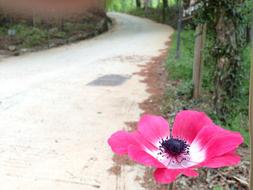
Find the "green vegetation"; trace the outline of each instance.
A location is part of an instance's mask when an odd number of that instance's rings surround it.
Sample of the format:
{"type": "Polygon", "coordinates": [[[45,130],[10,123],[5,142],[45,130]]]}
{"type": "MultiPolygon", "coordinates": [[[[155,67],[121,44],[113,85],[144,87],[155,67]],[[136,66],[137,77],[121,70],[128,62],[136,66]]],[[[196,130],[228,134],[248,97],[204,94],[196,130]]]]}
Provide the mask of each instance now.
{"type": "Polygon", "coordinates": [[[223,190],[223,188],[219,186],[217,186],[212,189],[214,190],[223,190]]]}
{"type": "MultiPolygon", "coordinates": [[[[24,48],[29,48],[40,44],[45,43],[45,42],[47,38],[47,31],[34,27],[23,24],[19,24],[13,25],[15,24],[11,25],[3,25],[0,27],[0,31],[1,39],[3,39],[5,38],[9,45],[19,45],[19,47],[24,48]],[[15,31],[15,35],[12,36],[8,35],[8,30],[13,30],[15,31]]],[[[6,49],[4,48],[9,48],[5,46],[7,44],[1,44],[1,48],[6,49]]]]}
{"type": "MultiPolygon", "coordinates": [[[[107,10],[109,11],[124,12],[128,12],[136,9],[136,1],[134,0],[107,0],[106,7],[107,5],[107,10]]],[[[158,8],[162,6],[162,0],[149,0],[148,6],[150,7],[148,8],[158,8]]],[[[175,5],[176,4],[176,0],[168,0],[168,5],[171,6],[175,5]]],[[[142,6],[143,8],[143,5],[142,6]]]]}
{"type": "Polygon", "coordinates": [[[78,20],[65,20],[59,23],[52,22],[52,23],[41,22],[37,24],[33,24],[30,20],[22,20],[15,22],[4,22],[0,27],[0,50],[7,50],[18,53],[25,49],[31,49],[35,48],[40,49],[42,48],[53,47],[85,39],[98,34],[108,29],[107,23],[109,19],[107,17],[96,15],[89,14],[91,15],[78,20]]]}
{"type": "Polygon", "coordinates": [[[176,80],[191,81],[192,77],[192,68],[194,53],[194,37],[195,33],[193,30],[190,30],[182,32],[181,37],[181,47],[182,55],[180,59],[175,59],[176,51],[176,33],[174,33],[172,40],[172,46],[170,50],[170,53],[169,58],[167,61],[167,68],[169,72],[171,79],[176,80]]]}
{"type": "MultiPolygon", "coordinates": [[[[81,33],[89,31],[95,31],[96,29],[96,25],[92,24],[80,23],[73,24],[75,23],[67,23],[65,24],[63,30],[58,27],[50,27],[50,28],[45,26],[35,27],[31,26],[31,25],[19,23],[19,24],[6,25],[2,25],[0,28],[0,32],[1,38],[6,38],[10,43],[10,45],[15,45],[19,47],[20,48],[31,48],[35,46],[44,45],[42,44],[47,45],[49,39],[55,39],[67,40],[69,37],[79,33],[81,33]],[[8,35],[8,30],[11,30],[10,29],[15,31],[15,35],[11,37],[11,36],[8,35]]],[[[3,48],[7,48],[5,47],[0,47],[3,48]]]]}
{"type": "MultiPolygon", "coordinates": [[[[213,91],[211,81],[212,76],[213,72],[213,67],[206,62],[204,66],[203,81],[203,97],[199,100],[192,100],[192,68],[194,53],[194,36],[195,34],[193,30],[186,30],[182,32],[181,38],[181,58],[175,60],[176,50],[176,34],[174,34],[172,41],[172,46],[170,50],[166,65],[168,73],[169,79],[169,86],[164,99],[162,112],[165,116],[169,113],[174,113],[182,109],[196,109],[201,110],[206,112],[219,124],[226,128],[233,130],[238,131],[242,133],[245,139],[245,142],[248,146],[249,142],[248,125],[248,103],[249,81],[250,55],[250,47],[246,48],[243,53],[243,65],[244,75],[240,89],[242,95],[237,100],[231,101],[229,106],[235,107],[235,109],[225,115],[225,120],[221,120],[219,116],[215,112],[213,108],[213,91]]],[[[206,51],[206,57],[208,54],[206,51]]],[[[207,44],[211,42],[207,42],[207,44]]]]}
{"type": "Polygon", "coordinates": [[[148,11],[148,17],[147,14],[146,14],[144,9],[132,9],[127,12],[127,13],[135,16],[144,17],[144,18],[147,17],[152,20],[158,22],[162,22],[162,18],[161,11],[158,9],[150,8],[148,11]]]}
{"type": "Polygon", "coordinates": [[[164,23],[165,23],[172,26],[176,29],[177,22],[178,12],[177,14],[178,8],[176,3],[177,1],[175,0],[168,0],[167,3],[169,4],[164,5],[162,0],[157,1],[153,0],[148,0],[150,1],[146,4],[142,2],[140,7],[137,7],[136,2],[136,1],[113,0],[112,0],[107,0],[107,11],[125,12],[125,13],[141,17],[148,18],[157,22],[164,23]]]}
{"type": "Polygon", "coordinates": [[[47,39],[47,31],[44,29],[37,28],[35,27],[29,26],[22,24],[16,24],[18,25],[14,25],[5,28],[6,33],[8,36],[8,29],[11,28],[11,29],[16,31],[16,34],[14,38],[16,39],[17,43],[20,43],[21,47],[29,48],[45,43],[47,39]]]}
{"type": "MultiPolygon", "coordinates": [[[[228,129],[241,132],[245,139],[245,144],[249,145],[248,122],[248,103],[249,81],[250,59],[250,49],[249,45],[243,48],[241,59],[240,78],[240,87],[238,85],[239,95],[229,99],[226,102],[226,107],[232,108],[222,114],[217,114],[214,103],[214,96],[215,88],[214,79],[216,67],[215,68],[214,58],[211,51],[214,44],[214,39],[212,34],[208,34],[203,52],[204,66],[202,76],[202,98],[199,100],[192,99],[193,88],[192,77],[192,72],[194,57],[195,31],[191,29],[194,24],[190,23],[189,25],[185,25],[186,30],[181,33],[181,56],[179,59],[175,59],[176,51],[176,32],[173,36],[172,43],[167,61],[166,68],[168,72],[169,80],[169,86],[164,99],[162,111],[165,117],[170,113],[174,113],[183,109],[195,109],[204,111],[213,118],[216,123],[228,129]]],[[[128,13],[134,15],[148,18],[158,22],[164,22],[162,14],[162,6],[157,5],[156,7],[150,8],[148,10],[137,8],[129,10],[128,13]]],[[[177,20],[177,8],[172,6],[167,8],[169,13],[165,22],[175,27],[177,20]]]]}
{"type": "MultiPolygon", "coordinates": [[[[247,26],[251,18],[250,14],[252,11],[251,7],[252,1],[248,0],[243,1],[235,0],[211,0],[207,1],[202,1],[202,7],[196,13],[195,21],[198,25],[205,24],[207,28],[207,34],[210,41],[211,42],[208,47],[208,55],[209,53],[208,61],[214,68],[213,76],[210,81],[214,84],[212,89],[214,92],[214,102],[213,100],[214,107],[220,120],[227,122],[231,114],[227,114],[236,111],[241,103],[241,97],[246,95],[241,87],[245,77],[243,57],[243,52],[247,45],[247,34],[246,36],[247,26]]],[[[238,115],[237,114],[233,116],[233,118],[238,115]]]]}
{"type": "Polygon", "coordinates": [[[177,11],[177,7],[175,6],[170,6],[172,7],[168,7],[166,12],[166,16],[164,19],[162,11],[163,13],[163,11],[162,7],[154,8],[148,8],[147,10],[143,9],[134,9],[127,11],[127,13],[132,15],[141,17],[148,18],[154,21],[161,23],[165,23],[175,28],[176,28],[178,16],[177,11]]]}

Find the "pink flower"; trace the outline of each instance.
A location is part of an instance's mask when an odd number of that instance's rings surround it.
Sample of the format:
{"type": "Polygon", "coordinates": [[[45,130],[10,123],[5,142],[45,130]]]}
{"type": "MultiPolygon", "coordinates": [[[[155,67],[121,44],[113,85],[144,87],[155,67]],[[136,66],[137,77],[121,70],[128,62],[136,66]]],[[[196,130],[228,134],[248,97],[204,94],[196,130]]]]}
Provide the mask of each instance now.
{"type": "Polygon", "coordinates": [[[243,141],[243,139],[240,133],[226,130],[214,124],[210,118],[205,113],[188,110],[177,113],[171,135],[167,121],[160,116],[144,115],[139,122],[137,131],[133,132],[118,131],[109,138],[108,142],[114,152],[120,155],[124,155],[126,154],[133,160],[146,166],[156,167],[155,168],[154,176],[157,182],[166,184],[172,182],[181,174],[194,177],[198,176],[196,169],[201,167],[216,168],[238,164],[240,161],[240,157],[236,154],[236,150],[243,141]]]}

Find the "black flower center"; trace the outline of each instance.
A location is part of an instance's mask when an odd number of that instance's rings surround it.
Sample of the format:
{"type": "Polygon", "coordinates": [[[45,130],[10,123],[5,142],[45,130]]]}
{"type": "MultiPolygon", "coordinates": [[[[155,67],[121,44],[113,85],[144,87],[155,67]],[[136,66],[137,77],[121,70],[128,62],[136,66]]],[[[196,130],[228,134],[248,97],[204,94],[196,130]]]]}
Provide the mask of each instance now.
{"type": "Polygon", "coordinates": [[[177,156],[183,153],[188,153],[189,146],[185,141],[178,139],[172,138],[168,139],[168,138],[164,140],[162,140],[160,148],[164,151],[162,152],[169,154],[171,156],[177,156]]]}

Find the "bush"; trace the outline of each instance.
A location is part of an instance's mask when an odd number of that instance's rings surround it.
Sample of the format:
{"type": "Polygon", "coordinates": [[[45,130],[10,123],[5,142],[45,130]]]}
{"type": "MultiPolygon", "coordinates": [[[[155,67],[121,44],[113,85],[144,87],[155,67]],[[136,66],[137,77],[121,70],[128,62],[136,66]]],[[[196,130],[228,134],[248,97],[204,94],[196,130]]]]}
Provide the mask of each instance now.
{"type": "Polygon", "coordinates": [[[47,31],[42,30],[38,28],[30,27],[26,27],[22,25],[18,25],[16,26],[17,34],[17,38],[21,40],[24,47],[29,48],[39,45],[43,43],[47,40],[47,31]]]}

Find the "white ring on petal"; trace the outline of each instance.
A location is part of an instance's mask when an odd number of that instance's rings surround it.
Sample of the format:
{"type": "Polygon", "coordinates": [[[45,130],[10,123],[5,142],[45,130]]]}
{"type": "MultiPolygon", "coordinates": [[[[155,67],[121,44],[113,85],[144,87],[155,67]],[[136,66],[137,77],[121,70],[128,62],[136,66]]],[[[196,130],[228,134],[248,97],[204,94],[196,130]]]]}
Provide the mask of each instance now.
{"type": "Polygon", "coordinates": [[[194,141],[190,146],[189,150],[190,158],[191,156],[191,161],[196,163],[200,163],[204,161],[206,157],[206,151],[202,149],[199,143],[194,141]]]}
{"type": "Polygon", "coordinates": [[[160,150],[154,151],[148,150],[150,149],[145,148],[145,152],[146,152],[155,158],[161,163],[168,169],[183,169],[191,167],[197,165],[205,160],[206,156],[206,154],[204,150],[201,150],[199,143],[195,142],[191,144],[189,148],[189,154],[186,154],[186,153],[179,156],[178,157],[176,161],[176,158],[170,157],[167,155],[159,155],[160,151],[160,150]]]}

